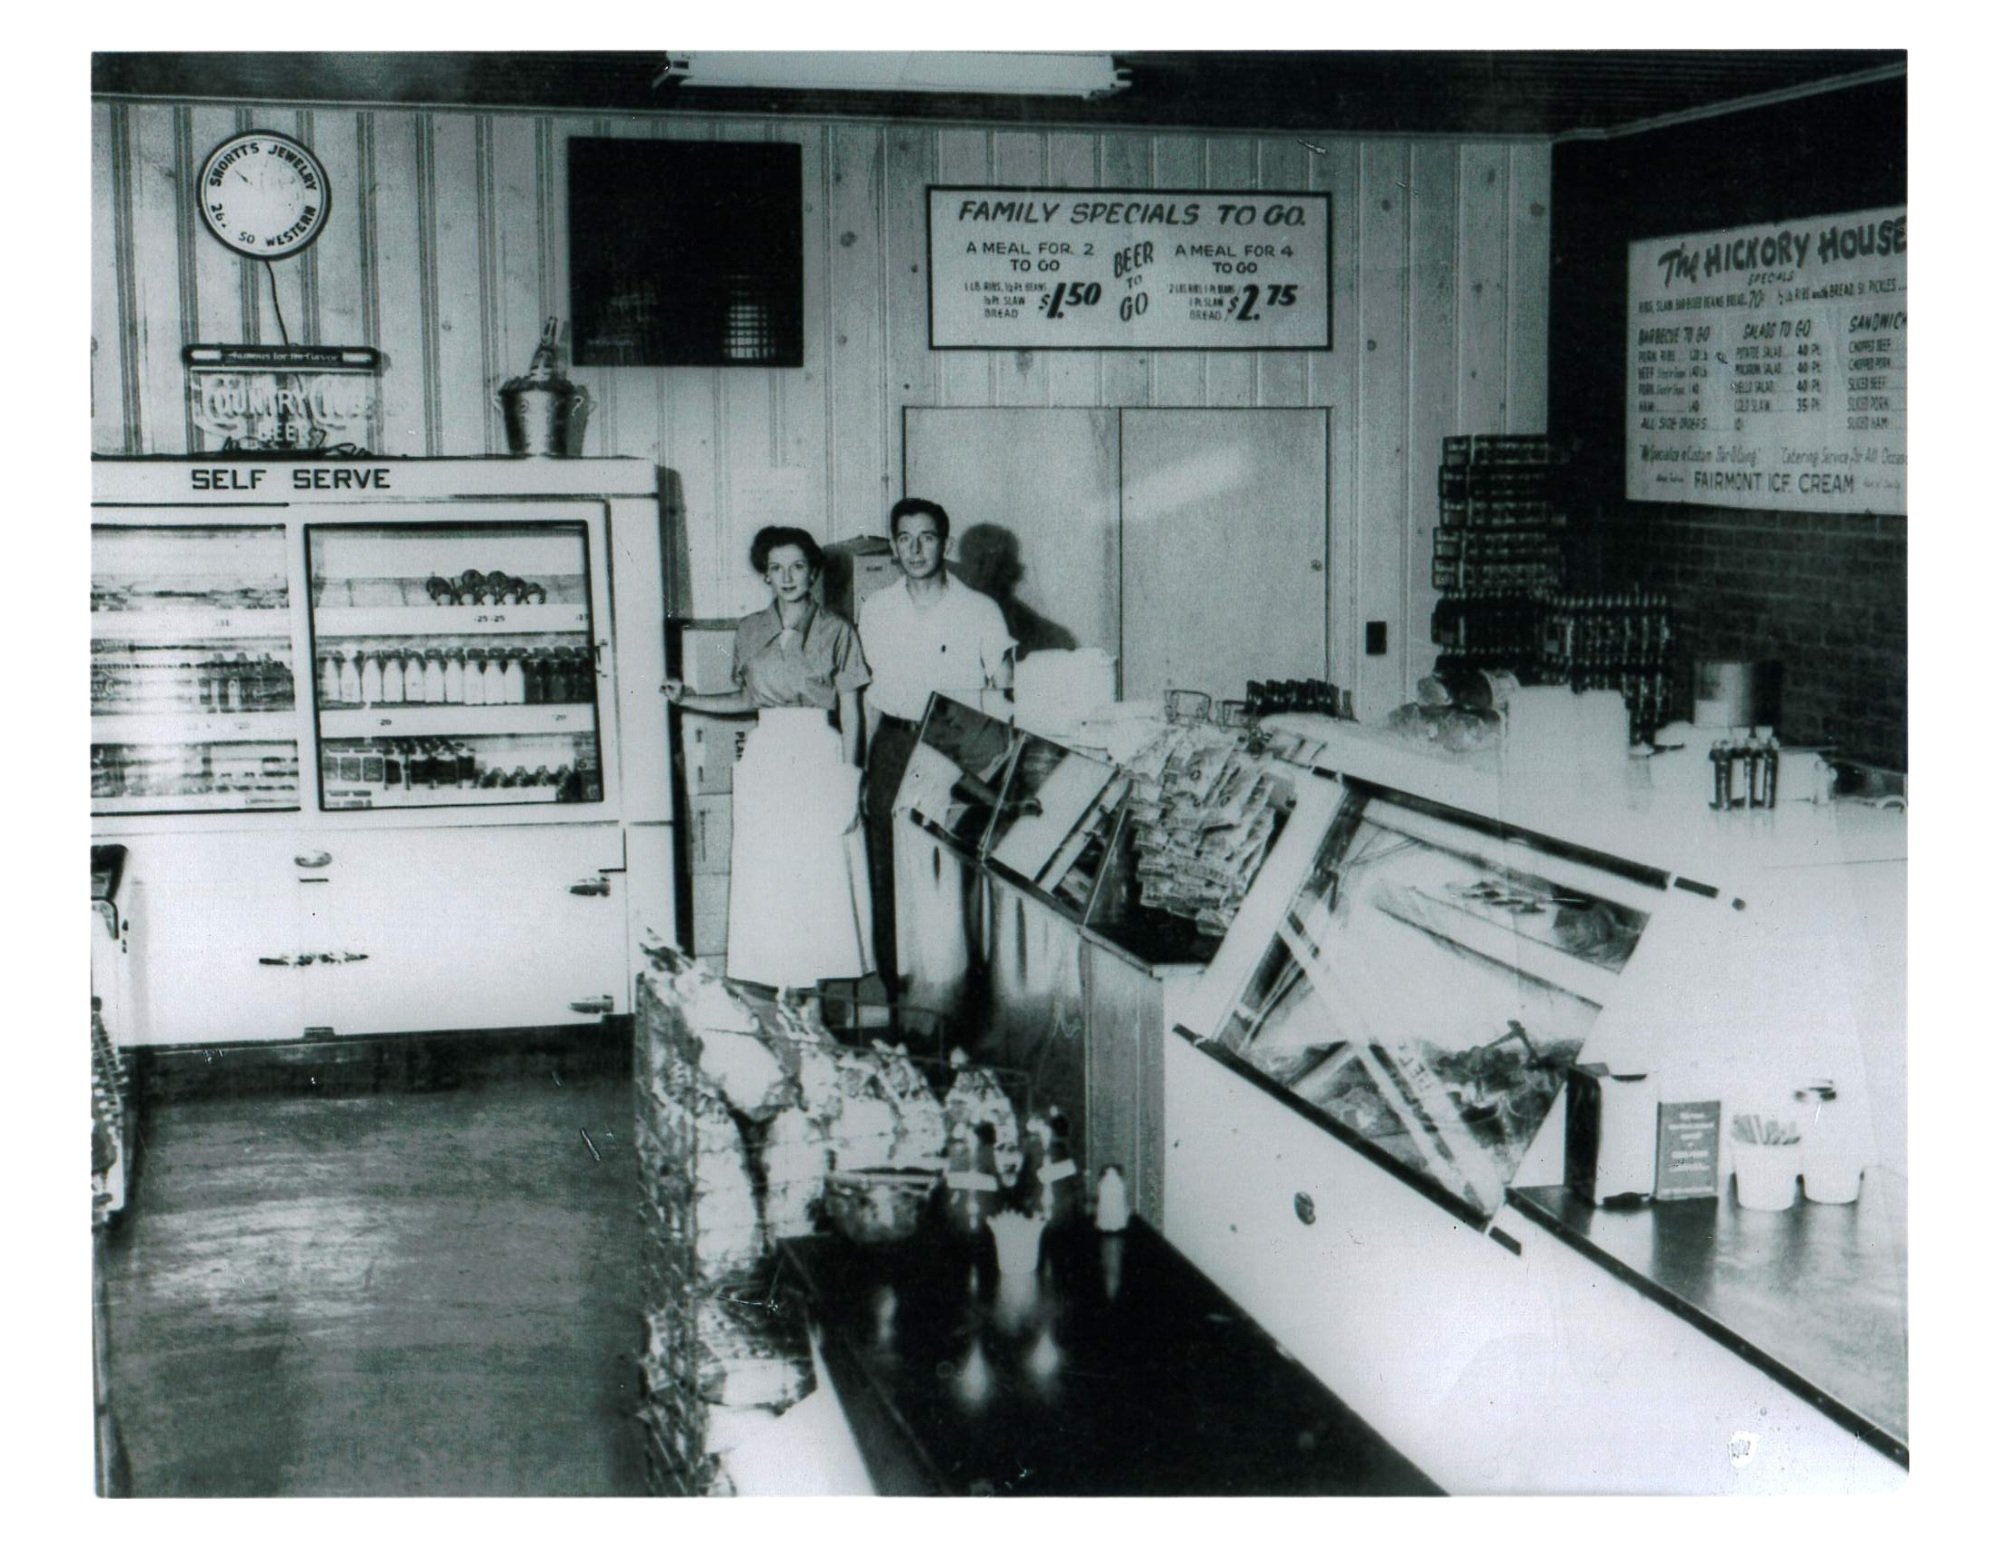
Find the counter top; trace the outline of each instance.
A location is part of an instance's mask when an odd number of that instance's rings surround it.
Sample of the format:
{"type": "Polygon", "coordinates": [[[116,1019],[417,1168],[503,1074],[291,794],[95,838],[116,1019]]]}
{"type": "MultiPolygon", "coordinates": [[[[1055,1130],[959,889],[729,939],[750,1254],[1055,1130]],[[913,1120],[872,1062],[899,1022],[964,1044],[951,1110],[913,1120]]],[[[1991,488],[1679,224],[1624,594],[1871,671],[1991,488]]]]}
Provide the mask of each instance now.
{"type": "Polygon", "coordinates": [[[1869,1170],[1857,1204],[1824,1206],[1800,1200],[1784,1212],[1740,1209],[1730,1198],[1668,1202],[1627,1209],[1594,1207],[1561,1186],[1524,1187],[1509,1192],[1516,1210],[1748,1359],[1901,1464],[1909,1463],[1908,1435],[1906,1186],[1892,1170],[1869,1170]]]}
{"type": "Polygon", "coordinates": [[[1905,812],[1847,800],[1823,805],[1789,799],[1770,810],[1718,812],[1708,808],[1699,785],[1708,764],[1693,747],[1650,758],[1628,759],[1559,787],[1544,777],[1508,777],[1501,750],[1493,747],[1457,754],[1417,744],[1382,729],[1312,716],[1283,716],[1265,722],[1321,744],[1315,764],[1328,771],[1377,783],[1475,815],[1523,828],[1739,895],[1751,895],[1782,881],[1783,872],[1838,864],[1903,861],[1908,856],[1905,812]]]}
{"type": "Polygon", "coordinates": [[[1136,1222],[1123,1235],[1102,1235],[1083,1222],[1046,1235],[1040,1271],[1022,1279],[997,1275],[990,1241],[966,1239],[942,1226],[903,1245],[860,1247],[830,1236],[791,1240],[779,1247],[784,1267],[824,1334],[824,1357],[876,1482],[883,1491],[1026,1495],[1433,1495],[1437,1489],[1274,1343],[1160,1237],[1136,1222]]]}

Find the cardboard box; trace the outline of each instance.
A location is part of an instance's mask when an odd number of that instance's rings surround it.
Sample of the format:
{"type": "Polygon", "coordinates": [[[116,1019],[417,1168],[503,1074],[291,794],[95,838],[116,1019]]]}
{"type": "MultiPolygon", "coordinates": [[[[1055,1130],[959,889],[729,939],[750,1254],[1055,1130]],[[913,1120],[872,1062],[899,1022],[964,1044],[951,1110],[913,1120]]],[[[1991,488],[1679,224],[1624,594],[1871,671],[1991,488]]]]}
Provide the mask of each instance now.
{"type": "Polygon", "coordinates": [[[691,798],[713,795],[729,795],[733,786],[733,766],[740,758],[754,721],[748,718],[725,718],[683,712],[680,719],[683,764],[691,798]]]}
{"type": "Polygon", "coordinates": [[[724,794],[691,797],[688,845],[691,872],[697,875],[728,874],[730,867],[730,853],[732,834],[732,797],[724,794]]]}

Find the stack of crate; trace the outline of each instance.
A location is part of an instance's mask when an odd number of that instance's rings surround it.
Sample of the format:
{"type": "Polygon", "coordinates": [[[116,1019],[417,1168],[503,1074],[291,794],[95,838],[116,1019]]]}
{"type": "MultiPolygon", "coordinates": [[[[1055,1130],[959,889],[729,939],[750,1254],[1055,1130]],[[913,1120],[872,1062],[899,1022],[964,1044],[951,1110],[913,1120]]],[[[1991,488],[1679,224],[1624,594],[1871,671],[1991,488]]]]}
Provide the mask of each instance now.
{"type": "MultiPolygon", "coordinates": [[[[733,1491],[717,1423],[730,1415],[777,1413],[809,1393],[814,1383],[803,1323],[772,1291],[774,1269],[756,1197],[753,1161],[737,1117],[699,1068],[702,1044],[678,1004],[663,997],[642,972],[636,995],[635,1143],[640,1167],[643,1347],[639,1417],[644,1426],[647,1484],[654,1495],[716,1495],[733,1491]]],[[[682,964],[664,957],[655,963],[670,971],[682,964]]]]}
{"type": "Polygon", "coordinates": [[[1442,649],[1437,667],[1464,666],[1529,671],[1541,654],[1540,598],[1563,584],[1563,518],[1552,495],[1551,478],[1558,462],[1545,435],[1470,435],[1444,438],[1439,477],[1439,523],[1434,531],[1432,582],[1440,597],[1433,611],[1432,641],[1442,649]]]}

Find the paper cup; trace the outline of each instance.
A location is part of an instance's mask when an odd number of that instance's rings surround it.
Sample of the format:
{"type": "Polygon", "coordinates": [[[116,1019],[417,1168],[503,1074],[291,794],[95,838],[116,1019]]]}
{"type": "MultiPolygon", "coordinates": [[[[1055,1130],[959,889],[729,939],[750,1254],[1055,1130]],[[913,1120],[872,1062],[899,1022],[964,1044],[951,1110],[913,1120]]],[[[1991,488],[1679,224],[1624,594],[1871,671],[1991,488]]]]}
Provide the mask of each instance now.
{"type": "Polygon", "coordinates": [[[1733,1146],[1737,1203],[1741,1207],[1754,1210],[1777,1211],[1789,1209],[1794,1204],[1801,1167],[1799,1145],[1764,1144],[1735,1142],[1733,1146]]]}

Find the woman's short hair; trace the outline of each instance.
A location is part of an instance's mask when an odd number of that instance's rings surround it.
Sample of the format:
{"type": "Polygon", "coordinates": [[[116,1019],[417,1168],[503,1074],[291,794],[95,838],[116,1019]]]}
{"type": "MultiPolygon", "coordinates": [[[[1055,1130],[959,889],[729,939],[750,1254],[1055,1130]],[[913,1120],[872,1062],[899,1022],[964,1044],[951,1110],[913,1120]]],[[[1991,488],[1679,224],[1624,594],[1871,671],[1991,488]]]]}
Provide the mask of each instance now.
{"type": "Polygon", "coordinates": [[[749,551],[752,569],[759,574],[765,573],[772,552],[780,547],[795,546],[804,554],[811,574],[816,577],[821,573],[824,563],[822,550],[813,536],[803,529],[789,526],[765,526],[755,534],[749,551]]]}
{"type": "Polygon", "coordinates": [[[931,516],[941,545],[949,540],[950,519],[944,508],[933,501],[921,498],[910,497],[899,500],[892,506],[889,516],[890,529],[892,538],[897,535],[900,521],[907,516],[920,514],[931,516]]]}

